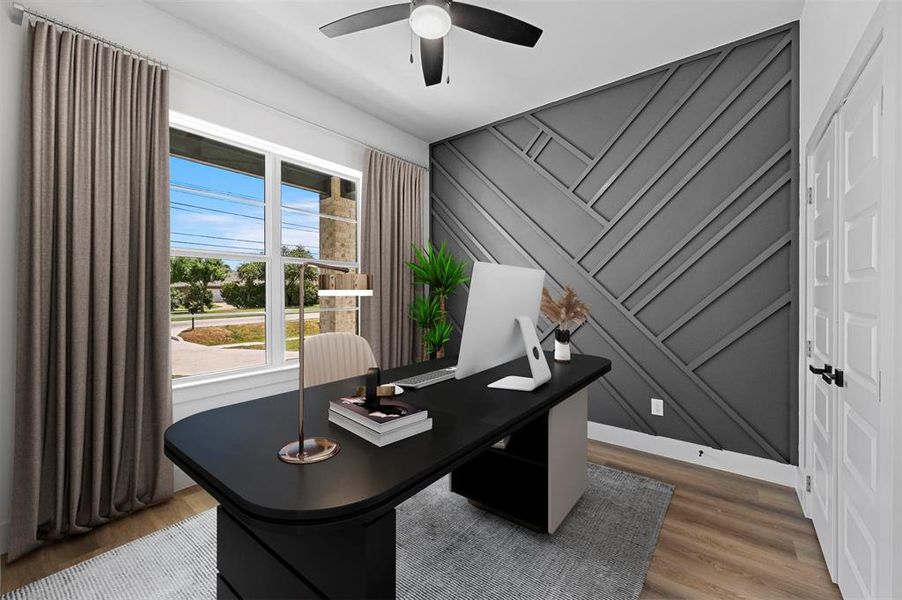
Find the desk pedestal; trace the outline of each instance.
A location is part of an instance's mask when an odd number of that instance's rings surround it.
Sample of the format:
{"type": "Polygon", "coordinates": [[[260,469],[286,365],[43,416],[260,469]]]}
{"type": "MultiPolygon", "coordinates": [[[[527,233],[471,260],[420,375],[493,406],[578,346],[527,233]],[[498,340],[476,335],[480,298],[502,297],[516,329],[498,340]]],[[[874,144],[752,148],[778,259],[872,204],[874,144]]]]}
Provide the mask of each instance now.
{"type": "Polygon", "coordinates": [[[587,408],[588,390],[584,388],[511,435],[505,447],[487,450],[451,473],[451,490],[468,498],[474,505],[541,532],[554,533],[563,520],[584,492],[587,484],[587,408]]]}

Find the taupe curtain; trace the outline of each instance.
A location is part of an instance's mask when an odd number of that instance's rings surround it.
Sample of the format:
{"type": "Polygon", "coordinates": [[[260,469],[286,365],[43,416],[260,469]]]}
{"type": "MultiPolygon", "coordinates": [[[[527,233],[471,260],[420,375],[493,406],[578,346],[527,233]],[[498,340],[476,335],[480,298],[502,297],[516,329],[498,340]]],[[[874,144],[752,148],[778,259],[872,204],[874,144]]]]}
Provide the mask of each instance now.
{"type": "Polygon", "coordinates": [[[411,244],[423,245],[423,216],[422,183],[424,170],[417,166],[374,150],[367,150],[363,176],[364,198],[361,265],[363,272],[374,276],[374,296],[361,299],[361,333],[370,343],[380,367],[384,369],[411,363],[415,359],[416,334],[415,327],[408,314],[414,293],[412,274],[404,264],[412,258],[411,244]]]}
{"type": "Polygon", "coordinates": [[[18,270],[17,363],[13,488],[9,557],[12,561],[49,540],[80,533],[172,495],[172,467],[163,457],[163,432],[171,421],[168,345],[168,71],[85,37],[39,22],[28,25],[29,60],[26,70],[18,270]]]}

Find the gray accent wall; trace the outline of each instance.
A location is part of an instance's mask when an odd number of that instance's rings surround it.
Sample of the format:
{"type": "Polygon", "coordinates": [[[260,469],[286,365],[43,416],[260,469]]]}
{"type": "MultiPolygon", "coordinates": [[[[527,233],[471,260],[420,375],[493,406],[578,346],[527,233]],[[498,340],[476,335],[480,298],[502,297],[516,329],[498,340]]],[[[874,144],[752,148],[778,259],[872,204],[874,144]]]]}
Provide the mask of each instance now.
{"type": "MultiPolygon", "coordinates": [[[[547,272],[546,285],[556,294],[568,283],[592,306],[592,318],[573,334],[574,350],[610,357],[614,370],[590,388],[589,417],[591,421],[785,462],[797,464],[798,236],[798,27],[792,23],[431,145],[431,235],[434,243],[444,242],[460,258],[540,268],[547,272]],[[650,398],[664,399],[664,417],[650,415],[650,398]]],[[[458,330],[463,324],[468,292],[465,288],[449,300],[449,313],[458,330]]],[[[545,321],[538,323],[546,347],[552,347],[553,330],[545,321]]]]}

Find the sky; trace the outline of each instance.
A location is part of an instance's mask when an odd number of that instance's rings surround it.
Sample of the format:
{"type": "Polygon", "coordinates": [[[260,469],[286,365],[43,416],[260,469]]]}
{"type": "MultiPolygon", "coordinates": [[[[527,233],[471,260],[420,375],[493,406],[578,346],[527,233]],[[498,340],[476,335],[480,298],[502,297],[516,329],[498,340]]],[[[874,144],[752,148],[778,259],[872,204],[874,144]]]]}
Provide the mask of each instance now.
{"type": "MultiPolygon", "coordinates": [[[[171,244],[173,248],[239,252],[264,255],[264,181],[262,177],[236,172],[172,156],[170,160],[171,180],[171,244]]],[[[312,253],[314,257],[319,257],[319,197],[317,193],[282,184],[282,244],[302,245],[312,253]]]]}

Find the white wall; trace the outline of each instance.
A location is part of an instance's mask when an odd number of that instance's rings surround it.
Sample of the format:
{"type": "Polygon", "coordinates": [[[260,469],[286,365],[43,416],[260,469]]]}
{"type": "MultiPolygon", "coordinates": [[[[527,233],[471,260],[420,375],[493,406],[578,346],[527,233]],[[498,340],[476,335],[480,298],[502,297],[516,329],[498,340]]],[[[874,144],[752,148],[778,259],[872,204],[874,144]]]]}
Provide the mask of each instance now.
{"type": "MultiPolygon", "coordinates": [[[[428,144],[419,139],[246,54],[178,20],[144,2],[133,0],[56,1],[50,0],[28,0],[29,7],[168,63],[171,68],[171,109],[198,118],[359,170],[363,168],[364,145],[322,129],[335,131],[421,165],[428,164],[428,144]]],[[[10,508],[15,359],[15,293],[16,264],[17,196],[18,190],[20,101],[25,29],[10,20],[15,15],[10,0],[0,0],[0,187],[0,282],[0,331],[5,332],[0,338],[0,554],[6,550],[10,508]]],[[[176,418],[211,407],[210,400],[195,393],[187,402],[174,408],[176,418]]],[[[228,401],[247,399],[278,388],[259,387],[242,397],[228,397],[228,401]]],[[[293,385],[285,376],[280,387],[293,385]]]]}
{"type": "Polygon", "coordinates": [[[0,97],[0,278],[4,283],[0,288],[0,331],[4,332],[0,339],[0,552],[6,552],[9,522],[9,506],[12,471],[12,444],[15,361],[16,292],[14,283],[16,276],[16,238],[17,222],[16,201],[18,185],[18,151],[20,96],[20,86],[11,83],[21,81],[22,75],[21,60],[23,46],[18,27],[10,22],[4,12],[0,17],[0,97]]]}
{"type": "Polygon", "coordinates": [[[852,53],[879,4],[879,0],[807,0],[804,4],[800,20],[800,146],[802,155],[814,127],[852,53]]]}
{"type": "MultiPolygon", "coordinates": [[[[24,3],[29,7],[168,63],[176,71],[181,71],[283,111],[361,140],[412,161],[425,164],[427,149],[425,142],[295,78],[285,72],[268,65],[140,0],[29,0],[24,3]]],[[[185,80],[175,72],[172,93],[173,104],[186,102],[229,120],[225,125],[238,129],[238,122],[253,125],[254,120],[243,115],[248,106],[234,103],[222,106],[217,99],[189,97],[198,91],[178,88],[185,80]]],[[[286,146],[295,147],[309,136],[327,155],[321,157],[340,162],[335,154],[342,138],[331,139],[318,128],[307,125],[302,136],[286,146]]],[[[7,14],[11,0],[0,0],[7,14]]],[[[22,61],[18,56],[4,56],[3,60],[22,61]]],[[[286,117],[284,123],[288,126],[294,119],[286,117]]]]}

